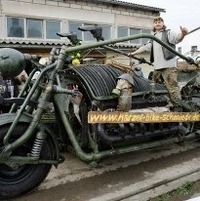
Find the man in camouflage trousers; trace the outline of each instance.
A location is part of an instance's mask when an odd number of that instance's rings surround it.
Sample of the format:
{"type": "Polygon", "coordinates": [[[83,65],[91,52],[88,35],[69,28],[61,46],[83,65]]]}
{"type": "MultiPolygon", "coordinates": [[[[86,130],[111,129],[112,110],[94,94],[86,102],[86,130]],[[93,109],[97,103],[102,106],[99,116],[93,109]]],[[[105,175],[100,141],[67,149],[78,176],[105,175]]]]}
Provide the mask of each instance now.
{"type": "MultiPolygon", "coordinates": [[[[181,95],[180,90],[178,86],[177,76],[176,59],[176,55],[171,52],[165,48],[163,47],[158,43],[156,41],[150,40],[148,43],[143,46],[142,46],[137,50],[134,52],[128,54],[131,55],[129,56],[138,54],[147,51],[151,52],[150,53],[150,59],[151,61],[154,65],[154,70],[153,77],[154,81],[158,81],[158,79],[162,80],[166,86],[172,103],[175,107],[180,105],[181,99],[181,95]]],[[[180,33],[176,33],[166,29],[166,27],[164,24],[164,20],[159,16],[153,19],[153,28],[154,36],[156,37],[165,43],[166,43],[175,49],[175,45],[183,40],[183,39],[188,32],[189,31],[185,28],[180,27],[180,33]]]]}

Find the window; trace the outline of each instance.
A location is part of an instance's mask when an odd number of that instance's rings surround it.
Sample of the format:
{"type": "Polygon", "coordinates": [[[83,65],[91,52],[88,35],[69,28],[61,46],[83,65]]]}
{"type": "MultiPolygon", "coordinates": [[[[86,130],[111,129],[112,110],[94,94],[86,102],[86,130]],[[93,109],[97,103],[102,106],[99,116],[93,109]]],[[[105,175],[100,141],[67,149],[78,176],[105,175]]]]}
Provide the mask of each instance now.
{"type": "MultiPolygon", "coordinates": [[[[130,28],[130,35],[134,35],[142,33],[141,32],[141,30],[140,29],[130,28]]],[[[130,43],[139,44],[141,44],[141,39],[134,39],[136,40],[131,40],[130,43]]]]}
{"type": "Polygon", "coordinates": [[[7,37],[11,37],[28,38],[50,39],[60,39],[60,37],[55,33],[60,32],[60,21],[51,20],[33,19],[21,18],[7,17],[7,37]]]}
{"type": "Polygon", "coordinates": [[[111,39],[111,25],[100,25],[102,28],[102,36],[103,36],[105,40],[111,39]]]}
{"type": "Polygon", "coordinates": [[[82,40],[82,32],[79,30],[78,29],[79,26],[82,26],[82,23],[78,22],[69,22],[69,31],[77,34],[77,39],[82,40]]]}
{"type": "Polygon", "coordinates": [[[59,39],[59,36],[55,33],[60,32],[60,22],[58,21],[46,21],[46,38],[49,39],[59,39]]]}
{"type": "MultiPolygon", "coordinates": [[[[117,36],[119,37],[123,37],[128,36],[128,27],[122,26],[120,27],[118,27],[117,32],[117,36]]],[[[124,41],[126,42],[122,42],[124,43],[128,43],[128,41],[124,41]]]]}
{"type": "MultiPolygon", "coordinates": [[[[149,29],[142,29],[142,33],[145,34],[151,34],[151,30],[149,29]]],[[[148,38],[142,38],[142,44],[146,44],[150,39],[148,38]]]]}
{"type": "Polygon", "coordinates": [[[31,19],[27,19],[27,37],[30,38],[43,38],[43,21],[41,20],[31,19]]]}
{"type": "Polygon", "coordinates": [[[18,37],[23,38],[24,36],[24,20],[19,18],[7,18],[7,31],[8,37],[18,37]]]}
{"type": "Polygon", "coordinates": [[[118,33],[118,35],[117,33],[118,37],[123,37],[128,36],[128,28],[123,26],[122,27],[118,27],[118,31],[117,29],[118,33]]]}
{"type": "MultiPolygon", "coordinates": [[[[118,30],[118,37],[122,37],[126,36],[139,34],[143,33],[150,34],[151,32],[151,30],[149,29],[140,29],[127,27],[123,26],[119,26],[117,32],[118,30]]],[[[147,41],[150,39],[146,38],[138,38],[140,39],[136,39],[129,41],[127,41],[128,43],[135,44],[139,45],[147,43],[147,41]]]]}
{"type": "MultiPolygon", "coordinates": [[[[95,41],[95,39],[91,33],[89,32],[91,31],[85,31],[87,32],[83,32],[84,36],[84,41],[95,41]]],[[[89,26],[93,27],[97,25],[95,24],[83,24],[88,27],[89,26]]]]}

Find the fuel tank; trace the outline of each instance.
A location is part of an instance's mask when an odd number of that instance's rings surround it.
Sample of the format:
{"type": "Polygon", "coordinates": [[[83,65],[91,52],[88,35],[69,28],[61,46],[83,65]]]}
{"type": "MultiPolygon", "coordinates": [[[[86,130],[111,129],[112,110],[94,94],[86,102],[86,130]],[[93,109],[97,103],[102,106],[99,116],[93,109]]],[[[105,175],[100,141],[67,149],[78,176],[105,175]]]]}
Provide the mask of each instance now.
{"type": "Polygon", "coordinates": [[[0,51],[0,71],[2,76],[4,80],[13,78],[14,77],[21,73],[22,71],[25,67],[25,62],[24,55],[20,52],[14,49],[10,48],[1,48],[0,51]]]}

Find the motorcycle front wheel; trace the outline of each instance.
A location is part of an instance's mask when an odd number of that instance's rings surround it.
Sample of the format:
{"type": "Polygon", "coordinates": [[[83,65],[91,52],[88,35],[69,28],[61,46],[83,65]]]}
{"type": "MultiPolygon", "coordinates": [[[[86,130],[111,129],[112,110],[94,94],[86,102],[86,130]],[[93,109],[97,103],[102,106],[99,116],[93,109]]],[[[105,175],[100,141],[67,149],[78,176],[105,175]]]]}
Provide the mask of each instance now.
{"type": "MultiPolygon", "coordinates": [[[[12,168],[6,164],[0,163],[0,200],[5,200],[18,197],[19,196],[27,193],[31,191],[35,188],[40,185],[47,176],[52,166],[51,164],[33,164],[17,165],[12,168]]],[[[30,154],[34,140],[30,140],[25,143],[17,149],[13,151],[12,156],[26,156],[30,154]]],[[[43,144],[40,156],[40,159],[52,159],[52,154],[50,142],[46,140],[43,144]]],[[[15,129],[12,135],[13,140],[20,136],[24,133],[28,126],[24,124],[19,124],[15,129]]],[[[0,150],[2,150],[4,145],[3,144],[3,139],[9,128],[9,125],[0,126],[0,150]]]]}

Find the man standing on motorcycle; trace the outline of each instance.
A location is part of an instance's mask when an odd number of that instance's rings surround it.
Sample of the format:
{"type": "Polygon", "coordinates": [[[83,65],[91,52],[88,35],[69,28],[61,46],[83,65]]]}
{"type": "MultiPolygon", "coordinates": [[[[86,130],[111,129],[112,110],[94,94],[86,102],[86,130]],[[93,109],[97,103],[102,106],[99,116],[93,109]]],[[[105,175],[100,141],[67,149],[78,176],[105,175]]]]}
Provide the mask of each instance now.
{"type": "MultiPolygon", "coordinates": [[[[148,51],[150,52],[150,60],[154,65],[154,69],[153,78],[155,82],[161,78],[164,82],[168,91],[171,101],[174,106],[174,107],[178,107],[180,104],[181,99],[181,95],[180,90],[178,86],[177,76],[176,59],[176,55],[171,52],[165,48],[155,41],[151,40],[149,42],[135,51],[136,52],[129,53],[129,56],[139,54],[143,52],[148,51]]],[[[188,32],[188,30],[184,27],[180,27],[180,33],[176,33],[166,29],[166,27],[164,24],[164,19],[159,16],[154,18],[153,23],[153,28],[154,36],[161,40],[175,49],[175,44],[176,44],[182,41],[185,36],[188,32]]]]}

